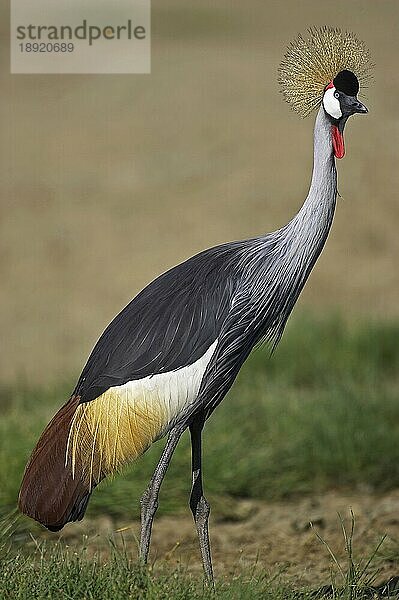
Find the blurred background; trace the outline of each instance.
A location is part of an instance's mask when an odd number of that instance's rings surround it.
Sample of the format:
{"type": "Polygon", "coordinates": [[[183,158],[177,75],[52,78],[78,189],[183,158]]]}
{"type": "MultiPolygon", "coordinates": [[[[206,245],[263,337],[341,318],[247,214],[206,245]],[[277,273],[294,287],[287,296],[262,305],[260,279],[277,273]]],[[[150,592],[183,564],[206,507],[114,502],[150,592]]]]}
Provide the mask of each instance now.
{"type": "Polygon", "coordinates": [[[398,313],[398,245],[399,131],[397,59],[399,47],[397,1],[376,2],[360,0],[328,2],[310,0],[300,2],[227,1],[190,3],[182,0],[152,1],[152,74],[137,76],[63,76],[9,75],[8,12],[4,2],[1,7],[1,76],[0,278],[1,380],[45,383],[77,374],[102,329],[141,287],[161,272],[203,248],[228,240],[250,237],[280,227],[294,215],[306,195],[311,173],[313,115],[302,121],[280,97],[275,73],[287,43],[310,25],[330,24],[355,31],[370,47],[376,65],[373,84],[360,92],[371,114],[351,119],[346,131],[347,156],[338,164],[340,198],[332,234],[298,306],[313,314],[337,311],[351,319],[396,317],[398,313]]]}
{"type": "MultiPolygon", "coordinates": [[[[0,5],[0,225],[0,332],[0,517],[14,511],[23,467],[41,431],[59,406],[66,400],[96,339],[113,316],[148,282],[164,270],[204,248],[229,240],[251,237],[281,227],[296,213],[306,196],[312,169],[313,115],[302,121],[283,101],[277,85],[277,68],[289,41],[312,25],[331,25],[354,31],[370,48],[376,66],[371,86],[359,94],[371,112],[351,119],[346,128],[346,158],[338,163],[340,196],[330,238],[299,301],[273,360],[262,350],[250,358],[229,395],[206,426],[204,446],[206,490],[212,505],[212,538],[217,568],[227,574],[256,562],[272,570],[277,565],[289,565],[295,581],[328,580],[331,563],[307,523],[315,521],[333,547],[344,548],[336,513],[353,507],[357,518],[359,552],[367,554],[384,533],[391,544],[379,562],[380,573],[390,575],[399,558],[399,313],[398,304],[399,198],[399,79],[397,75],[399,6],[397,0],[271,1],[152,0],[152,75],[97,76],[9,75],[8,7],[0,5]]],[[[128,547],[135,553],[139,499],[160,453],[158,443],[130,470],[95,492],[83,524],[67,526],[61,535],[68,545],[92,544],[106,553],[106,535],[127,526],[128,547]]],[[[186,436],[179,446],[163,489],[153,548],[156,556],[200,567],[194,528],[186,508],[190,484],[190,449],[186,436]]],[[[13,531],[14,540],[33,553],[36,548],[28,533],[42,541],[47,532],[24,518],[13,531]]]]}

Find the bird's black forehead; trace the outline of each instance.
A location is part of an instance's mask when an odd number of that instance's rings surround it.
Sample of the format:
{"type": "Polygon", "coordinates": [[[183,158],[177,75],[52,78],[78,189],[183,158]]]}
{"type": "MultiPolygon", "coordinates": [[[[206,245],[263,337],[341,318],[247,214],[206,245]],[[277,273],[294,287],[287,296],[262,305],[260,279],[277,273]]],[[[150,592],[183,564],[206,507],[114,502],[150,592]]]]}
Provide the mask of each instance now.
{"type": "Polygon", "coordinates": [[[333,83],[336,89],[350,96],[356,96],[359,90],[359,82],[357,78],[354,73],[348,70],[341,70],[336,76],[333,81],[333,83]]]}

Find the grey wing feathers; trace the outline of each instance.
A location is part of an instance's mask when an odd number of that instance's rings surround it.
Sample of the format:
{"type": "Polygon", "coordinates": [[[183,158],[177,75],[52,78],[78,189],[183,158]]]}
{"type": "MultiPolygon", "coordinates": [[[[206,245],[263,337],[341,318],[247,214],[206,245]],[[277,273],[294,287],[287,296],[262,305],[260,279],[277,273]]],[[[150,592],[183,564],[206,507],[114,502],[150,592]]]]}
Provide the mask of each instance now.
{"type": "MultiPolygon", "coordinates": [[[[243,293],[238,293],[235,299],[234,306],[225,319],[218,338],[218,344],[205,372],[195,406],[195,412],[203,409],[207,418],[220,402],[232,385],[241,367],[254,347],[264,336],[264,321],[257,316],[258,306],[253,303],[253,298],[247,295],[244,288],[243,293]]],[[[190,411],[181,417],[189,421],[190,411]]]]}
{"type": "Polygon", "coordinates": [[[122,385],[128,381],[180,368],[191,364],[200,358],[219,335],[223,323],[229,311],[236,284],[239,279],[237,255],[244,242],[236,242],[209,249],[191,258],[161,275],[140,292],[114,319],[105,330],[96,344],[78,381],[74,393],[81,395],[81,402],[87,402],[99,396],[111,386],[122,385]]]}

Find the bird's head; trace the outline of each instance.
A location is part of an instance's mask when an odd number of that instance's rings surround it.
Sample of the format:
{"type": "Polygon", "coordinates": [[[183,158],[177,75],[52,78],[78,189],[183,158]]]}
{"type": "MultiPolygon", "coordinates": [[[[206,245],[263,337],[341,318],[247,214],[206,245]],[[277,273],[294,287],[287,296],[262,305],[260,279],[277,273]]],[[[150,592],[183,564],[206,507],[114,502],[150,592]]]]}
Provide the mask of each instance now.
{"type": "Polygon", "coordinates": [[[356,113],[368,113],[367,109],[357,98],[359,87],[363,87],[370,79],[373,66],[368,48],[355,34],[338,28],[323,26],[324,27],[310,27],[304,37],[300,33],[288,47],[279,67],[278,78],[284,98],[299,115],[305,117],[321,104],[327,118],[331,123],[332,147],[336,158],[342,158],[345,154],[343,133],[347,118],[356,113]]]}
{"type": "Polygon", "coordinates": [[[346,122],[350,116],[357,113],[364,114],[368,112],[367,107],[358,100],[357,95],[359,91],[359,82],[354,73],[346,69],[338,73],[334,79],[330,81],[325,88],[322,100],[322,104],[325,112],[331,122],[331,131],[334,154],[336,158],[341,158],[345,155],[345,150],[343,133],[346,122]]]}

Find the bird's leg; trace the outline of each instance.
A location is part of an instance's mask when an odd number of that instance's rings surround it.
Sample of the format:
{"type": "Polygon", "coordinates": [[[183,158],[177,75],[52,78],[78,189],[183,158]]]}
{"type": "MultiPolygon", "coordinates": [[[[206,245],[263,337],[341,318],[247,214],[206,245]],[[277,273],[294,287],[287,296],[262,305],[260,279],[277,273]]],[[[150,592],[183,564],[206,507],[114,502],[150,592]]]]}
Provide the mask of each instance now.
{"type": "Polygon", "coordinates": [[[175,427],[169,434],[167,441],[156,468],[147,488],[141,499],[141,521],[140,548],[139,552],[140,556],[140,560],[143,564],[147,564],[153,520],[158,506],[158,499],[159,491],[172,457],[174,451],[185,427],[175,427]]]}
{"type": "Polygon", "coordinates": [[[197,530],[203,566],[206,578],[210,584],[213,584],[213,572],[208,527],[208,521],[210,510],[210,506],[203,494],[202,477],[202,445],[201,443],[202,431],[205,419],[201,416],[194,420],[190,426],[192,450],[192,487],[190,499],[190,506],[194,519],[197,530]]]}

